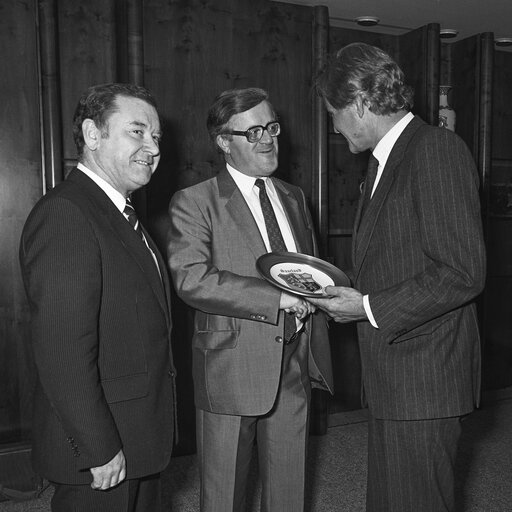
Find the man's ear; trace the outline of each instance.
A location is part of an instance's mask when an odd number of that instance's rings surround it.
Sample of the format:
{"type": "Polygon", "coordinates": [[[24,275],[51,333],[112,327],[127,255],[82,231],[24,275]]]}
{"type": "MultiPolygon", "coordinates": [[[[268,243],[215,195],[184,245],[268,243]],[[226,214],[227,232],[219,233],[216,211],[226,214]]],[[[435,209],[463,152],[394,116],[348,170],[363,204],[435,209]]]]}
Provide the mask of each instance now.
{"type": "Polygon", "coordinates": [[[101,132],[96,126],[92,119],[86,118],[82,123],[82,132],[85,144],[90,150],[94,151],[98,146],[99,142],[101,138],[101,132]]]}
{"type": "Polygon", "coordinates": [[[216,138],[216,143],[225,154],[230,154],[230,140],[221,134],[218,134],[216,138]]]}
{"type": "Polygon", "coordinates": [[[365,101],[360,94],[358,94],[355,99],[354,103],[356,111],[359,117],[362,118],[364,113],[365,105],[366,107],[365,101]]]}

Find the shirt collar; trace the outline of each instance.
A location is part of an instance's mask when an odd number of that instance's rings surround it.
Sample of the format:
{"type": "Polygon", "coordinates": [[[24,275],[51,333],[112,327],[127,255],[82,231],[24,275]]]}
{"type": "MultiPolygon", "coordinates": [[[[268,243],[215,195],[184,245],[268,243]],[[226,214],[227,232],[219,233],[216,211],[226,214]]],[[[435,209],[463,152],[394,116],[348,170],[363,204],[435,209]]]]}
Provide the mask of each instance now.
{"type": "MultiPolygon", "coordinates": [[[[228,171],[234,180],[239,189],[245,195],[251,194],[257,178],[253,176],[249,176],[239,171],[226,162],[226,167],[228,171]]],[[[260,177],[268,184],[272,183],[271,180],[268,180],[268,177],[260,177]]]]}
{"type": "Polygon", "coordinates": [[[119,211],[123,213],[126,203],[126,198],[106,181],[98,175],[85,166],[83,163],[79,162],[76,167],[85,174],[99,186],[111,200],[119,211]]]}
{"type": "Polygon", "coordinates": [[[372,152],[374,156],[379,162],[379,167],[384,167],[393,147],[399,137],[406,127],[412,120],[415,116],[409,111],[405,116],[398,121],[382,138],[378,143],[372,152]]]}

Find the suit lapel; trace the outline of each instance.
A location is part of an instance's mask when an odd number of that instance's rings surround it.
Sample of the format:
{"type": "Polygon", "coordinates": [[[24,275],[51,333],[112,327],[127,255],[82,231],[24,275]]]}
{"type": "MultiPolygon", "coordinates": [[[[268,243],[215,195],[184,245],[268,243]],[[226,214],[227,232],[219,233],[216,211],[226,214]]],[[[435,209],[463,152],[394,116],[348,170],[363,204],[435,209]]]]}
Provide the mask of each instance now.
{"type": "MultiPolygon", "coordinates": [[[[111,231],[113,236],[119,241],[135,261],[142,271],[169,321],[169,312],[162,279],[156,267],[154,259],[144,242],[102,189],[83,173],[77,170],[71,172],[68,179],[77,183],[86,193],[93,204],[93,211],[99,213],[104,219],[103,226],[111,231]]],[[[160,272],[166,272],[162,267],[163,263],[155,245],[145,228],[142,229],[159,263],[160,272]]]]}
{"type": "Polygon", "coordinates": [[[254,218],[241,192],[227,170],[224,168],[217,177],[220,201],[224,203],[227,210],[231,216],[234,223],[239,229],[239,235],[245,240],[248,247],[256,259],[267,252],[264,241],[254,218]]]}
{"type": "MultiPolygon", "coordinates": [[[[234,222],[239,228],[241,235],[246,241],[249,248],[256,258],[267,252],[265,244],[255,220],[242,194],[227,170],[223,168],[217,177],[220,200],[225,202],[226,207],[234,222]]],[[[296,198],[281,180],[272,178],[282,204],[294,238],[298,252],[303,252],[307,254],[313,254],[313,249],[307,229],[304,223],[299,204],[296,198]]]]}
{"type": "Polygon", "coordinates": [[[352,251],[352,256],[354,264],[354,279],[357,280],[360,271],[378,219],[382,209],[396,176],[399,171],[399,167],[404,157],[406,149],[411,139],[420,126],[425,123],[419,118],[415,117],[406,127],[395,143],[389,156],[377,187],[371,200],[368,205],[362,218],[360,218],[361,213],[362,199],[359,201],[358,210],[354,227],[354,241],[352,251]]]}

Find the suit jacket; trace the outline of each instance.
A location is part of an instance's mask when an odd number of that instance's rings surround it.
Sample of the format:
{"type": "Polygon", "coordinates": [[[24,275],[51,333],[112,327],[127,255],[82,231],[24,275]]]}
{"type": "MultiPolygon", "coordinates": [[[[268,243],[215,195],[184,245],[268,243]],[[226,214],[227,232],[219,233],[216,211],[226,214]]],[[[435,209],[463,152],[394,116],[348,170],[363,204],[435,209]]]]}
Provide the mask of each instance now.
{"type": "Polygon", "coordinates": [[[378,330],[365,321],[358,324],[364,387],[370,410],[376,418],[402,420],[447,417],[465,414],[478,404],[480,388],[480,347],[476,308],[473,300],[483,289],[485,278],[485,254],[478,193],[479,179],[470,153],[460,138],[449,130],[431,127],[416,116],[404,130],[391,151],[378,186],[362,218],[357,213],[353,250],[355,287],[368,296],[378,330]]]}
{"type": "Polygon", "coordinates": [[[122,448],[127,461],[127,478],[134,478],[162,471],[168,463],[171,453],[174,423],[174,372],[170,344],[171,321],[169,303],[169,284],[164,263],[148,233],[144,233],[157,258],[161,279],[153,258],[142,240],[104,192],[81,171],[74,169],[66,180],[41,199],[30,213],[23,230],[20,249],[21,268],[32,315],[32,343],[37,371],[37,381],[34,399],[33,458],[36,471],[50,480],[66,484],[88,483],[92,480],[88,468],[104,465],[122,448]]]}
{"type": "MultiPolygon", "coordinates": [[[[284,321],[279,311],[280,290],[263,280],[256,269],[256,260],[267,251],[256,223],[240,191],[225,168],[218,176],[176,193],[170,203],[171,226],[168,241],[168,253],[171,272],[178,295],[196,310],[193,343],[193,371],[196,407],[212,412],[239,415],[262,415],[269,411],[274,404],[280,380],[283,345],[275,340],[283,337],[284,321]]],[[[299,252],[315,254],[316,248],[313,225],[306,206],[304,194],[299,188],[272,178],[286,212],[299,252]]],[[[325,316],[316,314],[306,324],[306,331],[310,345],[310,374],[315,384],[332,390],[332,372],[325,316]]]]}

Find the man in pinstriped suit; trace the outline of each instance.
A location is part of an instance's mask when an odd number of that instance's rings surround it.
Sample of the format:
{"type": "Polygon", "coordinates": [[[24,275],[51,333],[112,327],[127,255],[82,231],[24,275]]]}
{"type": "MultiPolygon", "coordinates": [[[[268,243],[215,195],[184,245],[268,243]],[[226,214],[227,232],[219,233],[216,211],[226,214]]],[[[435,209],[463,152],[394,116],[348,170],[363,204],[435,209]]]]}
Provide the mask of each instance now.
{"type": "Polygon", "coordinates": [[[437,512],[454,510],[454,466],[461,417],[471,412],[479,400],[480,376],[480,346],[475,298],[483,289],[485,278],[485,253],[478,196],[479,179],[470,153],[460,138],[448,130],[430,126],[409,112],[412,105],[412,90],[405,85],[402,71],[388,55],[376,47],[355,43],[342,48],[328,63],[317,80],[317,87],[333,120],[335,130],[346,138],[353,154],[371,149],[369,172],[356,217],[353,241],[353,288],[327,287],[332,299],[310,299],[338,322],[357,321],[362,365],[364,391],[370,413],[367,500],[367,512],[437,512]],[[371,167],[376,172],[375,179],[370,178],[371,167]]]}
{"type": "Polygon", "coordinates": [[[146,230],[135,222],[129,225],[135,211],[126,209],[130,193],[148,183],[159,162],[160,121],[153,96],[145,88],[129,84],[104,84],[89,88],[81,98],[74,115],[74,133],[80,162],[66,179],[40,200],[29,215],[22,234],[20,253],[22,272],[32,315],[32,343],[37,374],[34,402],[33,459],[35,470],[54,484],[52,512],[158,512],[160,508],[160,473],[169,463],[173,440],[174,414],[174,371],[171,352],[170,288],[164,262],[146,230]]]}

